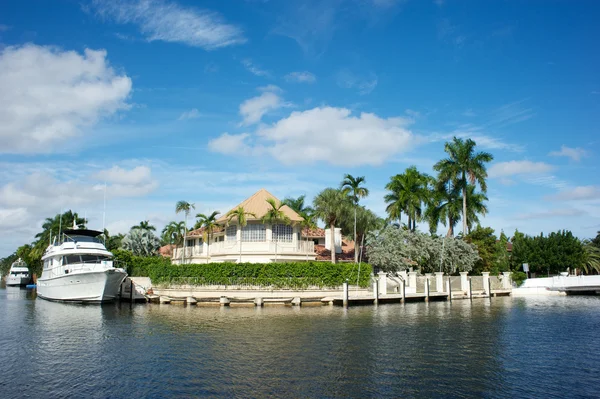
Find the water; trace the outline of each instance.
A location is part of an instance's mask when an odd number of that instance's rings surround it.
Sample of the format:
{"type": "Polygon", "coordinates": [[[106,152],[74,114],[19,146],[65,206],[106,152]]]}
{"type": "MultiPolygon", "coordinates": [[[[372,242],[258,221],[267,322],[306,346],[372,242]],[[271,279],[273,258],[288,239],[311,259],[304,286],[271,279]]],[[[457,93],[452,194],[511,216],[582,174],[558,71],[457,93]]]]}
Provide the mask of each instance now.
{"type": "Polygon", "coordinates": [[[504,298],[432,303],[415,303],[344,309],[329,307],[307,308],[202,308],[171,305],[128,305],[89,306],[54,303],[35,298],[31,291],[10,287],[0,289],[0,398],[47,398],[84,397],[88,398],[267,397],[301,398],[308,397],[438,397],[533,398],[598,397],[598,378],[600,370],[600,297],[504,298]]]}

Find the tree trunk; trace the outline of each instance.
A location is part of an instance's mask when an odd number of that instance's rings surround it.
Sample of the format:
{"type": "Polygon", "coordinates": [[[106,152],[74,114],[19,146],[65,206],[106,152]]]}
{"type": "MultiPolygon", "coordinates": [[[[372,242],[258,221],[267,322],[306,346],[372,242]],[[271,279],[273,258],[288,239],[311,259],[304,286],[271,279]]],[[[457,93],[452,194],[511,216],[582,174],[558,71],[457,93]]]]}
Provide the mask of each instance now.
{"type": "Polygon", "coordinates": [[[354,214],[354,255],[355,263],[359,262],[358,261],[357,241],[357,205],[355,205],[354,214]]]}
{"type": "Polygon", "coordinates": [[[465,185],[463,188],[463,236],[467,236],[467,185],[465,180],[465,185]]]}
{"type": "Polygon", "coordinates": [[[184,234],[183,247],[182,260],[182,264],[186,263],[185,262],[185,253],[187,237],[187,212],[185,216],[184,234]]]}
{"type": "Polygon", "coordinates": [[[408,216],[408,230],[411,231],[412,220],[410,216],[408,216]]]}
{"type": "Polygon", "coordinates": [[[448,221],[449,226],[448,231],[446,236],[449,237],[453,237],[454,235],[453,229],[454,221],[449,216],[448,221]]]}
{"type": "Polygon", "coordinates": [[[330,227],[330,242],[331,260],[334,265],[336,262],[336,257],[335,238],[335,224],[331,222],[330,227]]]}

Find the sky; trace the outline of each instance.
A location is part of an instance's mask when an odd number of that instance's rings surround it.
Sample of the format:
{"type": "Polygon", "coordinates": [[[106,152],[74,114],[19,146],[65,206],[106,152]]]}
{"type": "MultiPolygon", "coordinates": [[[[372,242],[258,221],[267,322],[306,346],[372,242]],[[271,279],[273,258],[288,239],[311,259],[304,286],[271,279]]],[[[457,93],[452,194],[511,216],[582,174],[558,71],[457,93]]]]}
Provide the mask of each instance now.
{"type": "Polygon", "coordinates": [[[175,203],[181,199],[196,204],[194,213],[225,212],[263,187],[278,197],[306,195],[309,202],[321,189],[338,186],[345,173],[365,177],[371,195],[361,203],[385,217],[384,188],[389,179],[414,164],[422,172],[434,175],[433,165],[445,156],[444,143],[453,137],[472,138],[480,151],[490,152],[495,158],[488,166],[488,211],[481,224],[512,235],[516,228],[530,235],[568,229],[581,238],[593,237],[600,228],[600,183],[598,166],[600,143],[600,54],[598,50],[600,3],[596,1],[325,0],[205,0],[19,0],[0,3],[0,256],[10,255],[19,245],[31,242],[45,218],[71,208],[89,219],[88,227],[121,233],[145,219],[159,228],[183,216],[175,214],[175,203]]]}

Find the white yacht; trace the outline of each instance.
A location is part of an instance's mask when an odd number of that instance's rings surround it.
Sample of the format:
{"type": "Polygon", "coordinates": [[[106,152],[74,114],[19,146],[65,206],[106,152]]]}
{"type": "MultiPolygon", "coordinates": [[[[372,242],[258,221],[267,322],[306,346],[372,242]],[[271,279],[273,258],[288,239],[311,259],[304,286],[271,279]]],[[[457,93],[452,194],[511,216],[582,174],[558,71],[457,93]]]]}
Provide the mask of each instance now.
{"type": "Polygon", "coordinates": [[[127,274],[123,269],[114,267],[111,253],[106,248],[98,238],[101,232],[93,230],[73,228],[64,232],[61,242],[56,242],[47,248],[42,258],[43,264],[42,276],[37,279],[37,295],[43,299],[61,301],[90,302],[104,302],[113,300],[117,298],[122,281],[126,278],[127,274]]]}
{"type": "Polygon", "coordinates": [[[6,286],[24,286],[28,284],[31,280],[31,276],[28,268],[25,262],[20,259],[14,262],[11,266],[8,274],[6,277],[6,286]]]}

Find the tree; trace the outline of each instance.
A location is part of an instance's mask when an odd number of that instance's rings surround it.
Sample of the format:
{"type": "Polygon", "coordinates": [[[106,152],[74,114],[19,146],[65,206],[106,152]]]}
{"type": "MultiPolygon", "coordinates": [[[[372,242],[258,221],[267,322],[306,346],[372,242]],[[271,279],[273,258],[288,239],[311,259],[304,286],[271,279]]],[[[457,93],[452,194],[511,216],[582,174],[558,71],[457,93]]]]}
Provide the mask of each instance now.
{"type": "Polygon", "coordinates": [[[182,245],[185,232],[185,224],[182,220],[181,222],[172,221],[163,228],[162,233],[161,239],[163,244],[178,245],[182,245]]]}
{"type": "Polygon", "coordinates": [[[278,204],[276,200],[272,198],[267,198],[266,201],[270,207],[263,217],[261,219],[262,223],[266,224],[270,224],[272,227],[272,239],[275,243],[275,257],[277,260],[277,247],[278,237],[274,236],[273,226],[277,224],[283,224],[287,225],[291,224],[291,220],[285,213],[282,209],[286,205],[282,203],[278,204]]]}
{"type": "Polygon", "coordinates": [[[481,274],[481,272],[494,272],[495,275],[498,272],[497,259],[498,254],[497,241],[493,228],[479,226],[472,231],[465,237],[465,241],[474,244],[477,248],[480,259],[475,264],[473,270],[476,274],[481,274]]]}
{"type": "Polygon", "coordinates": [[[586,240],[583,242],[584,256],[584,261],[582,265],[582,268],[586,274],[591,274],[593,271],[600,275],[600,247],[596,246],[590,240],[586,240]]]}
{"type": "Polygon", "coordinates": [[[160,240],[149,230],[137,228],[138,229],[131,229],[129,233],[122,239],[122,249],[132,252],[136,256],[151,256],[156,255],[157,251],[160,246],[160,240]]]}
{"type": "Polygon", "coordinates": [[[462,211],[463,221],[463,235],[467,234],[468,221],[467,206],[468,184],[474,185],[478,183],[483,193],[487,192],[487,186],[486,182],[487,174],[485,163],[493,161],[493,157],[490,153],[484,152],[475,152],[476,143],[470,139],[464,140],[454,137],[452,142],[445,143],[445,152],[450,156],[440,161],[434,165],[434,169],[439,173],[438,180],[444,184],[451,183],[452,185],[460,188],[463,196],[463,207],[462,211]]]}
{"type": "MultiPolygon", "coordinates": [[[[122,239],[126,236],[123,234],[118,234],[115,236],[111,236],[106,228],[103,233],[99,238],[102,238],[105,246],[108,251],[113,251],[121,248],[122,239]]],[[[133,228],[138,226],[134,226],[133,228]]]]}
{"type": "Polygon", "coordinates": [[[195,209],[195,205],[186,201],[181,200],[176,203],[175,210],[176,214],[183,212],[185,215],[184,233],[183,242],[182,260],[182,264],[185,263],[185,258],[184,260],[186,246],[187,232],[187,219],[189,214],[191,210],[195,209]]]}
{"type": "Polygon", "coordinates": [[[595,246],[596,247],[600,248],[600,231],[598,231],[596,237],[594,238],[590,241],[591,245],[595,246]]]}
{"type": "Polygon", "coordinates": [[[343,180],[340,185],[340,188],[345,195],[349,195],[354,208],[354,234],[353,238],[354,242],[354,255],[355,263],[358,262],[357,239],[357,209],[361,198],[366,198],[369,194],[369,190],[365,187],[361,186],[367,182],[364,176],[355,177],[349,174],[345,174],[343,180]]]}
{"type": "Polygon", "coordinates": [[[425,174],[420,173],[414,165],[406,169],[404,173],[393,176],[385,188],[390,192],[383,198],[389,206],[387,210],[390,217],[400,216],[401,212],[407,213],[408,219],[408,226],[411,231],[415,231],[417,221],[422,219],[425,210],[425,206],[429,203],[431,196],[429,185],[432,181],[431,177],[425,174]]]}
{"type": "Polygon", "coordinates": [[[314,199],[313,204],[315,211],[315,216],[323,221],[326,225],[330,227],[330,239],[331,257],[332,263],[336,263],[335,244],[335,224],[342,219],[347,214],[349,205],[348,196],[343,191],[332,188],[327,188],[319,193],[314,199]]]}
{"type": "Polygon", "coordinates": [[[142,221],[137,225],[131,227],[131,229],[142,229],[152,231],[156,231],[156,230],[155,226],[151,225],[150,225],[148,220],[143,220],[145,221],[142,221]]]}
{"type": "Polygon", "coordinates": [[[287,197],[281,202],[286,205],[300,215],[312,214],[315,210],[313,208],[305,205],[305,195],[302,195],[296,198],[287,197]]]}
{"type": "Polygon", "coordinates": [[[217,221],[217,217],[220,213],[220,211],[213,211],[210,215],[200,214],[202,213],[196,215],[197,220],[195,228],[203,228],[207,235],[208,240],[207,241],[208,243],[207,254],[210,255],[210,245],[212,238],[213,230],[218,226],[216,222],[217,221]]]}
{"type": "MultiPolygon", "coordinates": [[[[250,212],[246,212],[244,208],[240,206],[238,208],[231,210],[226,214],[227,220],[227,225],[229,225],[233,219],[240,227],[240,232],[247,224],[247,216],[251,216],[256,218],[255,214],[250,212]]],[[[240,257],[239,261],[241,262],[242,256],[242,237],[240,237],[240,257]]]]}
{"type": "MultiPolygon", "coordinates": [[[[356,242],[359,249],[365,235],[367,233],[374,230],[379,230],[383,228],[385,224],[385,220],[376,215],[374,212],[362,206],[358,206],[357,211],[356,231],[357,235],[356,242]]],[[[342,218],[339,223],[339,227],[341,227],[342,231],[351,231],[353,228],[353,219],[349,217],[347,218],[342,218]]]]}

